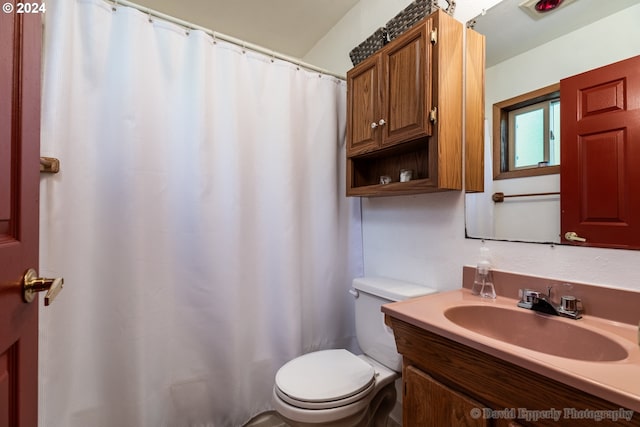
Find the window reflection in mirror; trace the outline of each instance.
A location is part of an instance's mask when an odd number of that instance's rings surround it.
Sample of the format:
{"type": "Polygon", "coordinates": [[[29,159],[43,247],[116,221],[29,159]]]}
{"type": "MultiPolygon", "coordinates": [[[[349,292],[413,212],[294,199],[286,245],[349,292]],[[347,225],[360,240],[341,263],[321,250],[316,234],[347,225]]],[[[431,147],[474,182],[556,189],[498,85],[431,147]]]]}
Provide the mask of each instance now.
{"type": "Polygon", "coordinates": [[[557,98],[550,101],[545,101],[523,107],[509,112],[509,132],[508,136],[509,146],[509,170],[538,167],[545,167],[551,165],[559,165],[560,147],[560,125],[559,120],[560,102],[557,98]]]}
{"type": "Polygon", "coordinates": [[[494,179],[505,179],[554,174],[559,173],[560,155],[560,99],[559,84],[555,84],[493,104],[493,141],[498,141],[494,145],[493,167],[494,173],[494,179]]]}

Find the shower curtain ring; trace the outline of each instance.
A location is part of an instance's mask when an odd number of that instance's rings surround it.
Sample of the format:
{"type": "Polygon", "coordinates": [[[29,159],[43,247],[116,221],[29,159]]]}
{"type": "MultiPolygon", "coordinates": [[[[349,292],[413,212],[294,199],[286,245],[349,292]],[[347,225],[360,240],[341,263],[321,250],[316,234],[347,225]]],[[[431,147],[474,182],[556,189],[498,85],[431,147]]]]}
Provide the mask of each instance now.
{"type": "Polygon", "coordinates": [[[151,23],[153,23],[153,17],[152,19],[151,9],[148,9],[147,12],[148,17],[148,21],[151,23]]]}
{"type": "Polygon", "coordinates": [[[214,30],[212,33],[212,41],[214,45],[217,44],[216,36],[216,32],[214,30]]]}
{"type": "Polygon", "coordinates": [[[114,5],[113,3],[112,11],[115,12],[117,11],[119,5],[118,4],[118,0],[114,0],[114,5]]]}

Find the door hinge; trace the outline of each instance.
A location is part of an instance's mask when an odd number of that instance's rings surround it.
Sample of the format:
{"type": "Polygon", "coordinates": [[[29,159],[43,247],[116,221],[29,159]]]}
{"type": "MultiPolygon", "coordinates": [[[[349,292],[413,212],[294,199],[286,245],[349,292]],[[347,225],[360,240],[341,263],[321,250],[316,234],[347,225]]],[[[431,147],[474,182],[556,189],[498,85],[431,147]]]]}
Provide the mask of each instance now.
{"type": "Polygon", "coordinates": [[[438,33],[437,28],[434,28],[431,32],[430,40],[432,44],[436,44],[437,42],[438,37],[438,33]]]}
{"type": "Polygon", "coordinates": [[[430,112],[429,115],[429,120],[434,124],[438,123],[437,122],[437,107],[433,107],[430,112]]]}

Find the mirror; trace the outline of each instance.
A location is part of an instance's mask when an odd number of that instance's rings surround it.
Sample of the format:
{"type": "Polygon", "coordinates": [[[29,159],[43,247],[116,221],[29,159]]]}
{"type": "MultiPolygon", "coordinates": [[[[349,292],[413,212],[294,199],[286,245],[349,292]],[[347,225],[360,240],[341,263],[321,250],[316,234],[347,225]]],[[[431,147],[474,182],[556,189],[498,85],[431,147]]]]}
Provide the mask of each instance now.
{"type": "Polygon", "coordinates": [[[636,0],[601,1],[597,0],[568,0],[558,9],[535,20],[519,6],[524,0],[504,0],[468,23],[478,32],[486,36],[485,111],[485,191],[481,193],[470,193],[465,196],[466,237],[544,243],[560,243],[560,195],[560,178],[559,174],[497,180],[493,179],[492,112],[494,104],[558,83],[561,79],[640,54],[640,28],[637,24],[640,17],[640,2],[636,0]],[[504,193],[504,202],[493,202],[493,193],[504,193]]]}

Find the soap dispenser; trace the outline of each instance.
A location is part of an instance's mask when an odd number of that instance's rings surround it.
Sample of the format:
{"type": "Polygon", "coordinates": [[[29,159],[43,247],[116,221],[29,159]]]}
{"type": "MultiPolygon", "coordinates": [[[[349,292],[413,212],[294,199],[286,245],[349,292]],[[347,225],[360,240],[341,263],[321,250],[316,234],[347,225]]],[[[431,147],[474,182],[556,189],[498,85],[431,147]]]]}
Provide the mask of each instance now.
{"type": "Polygon", "coordinates": [[[474,295],[478,295],[484,298],[488,298],[495,299],[496,297],[491,268],[490,251],[488,247],[484,246],[480,248],[480,256],[477,265],[472,292],[474,295]]]}

